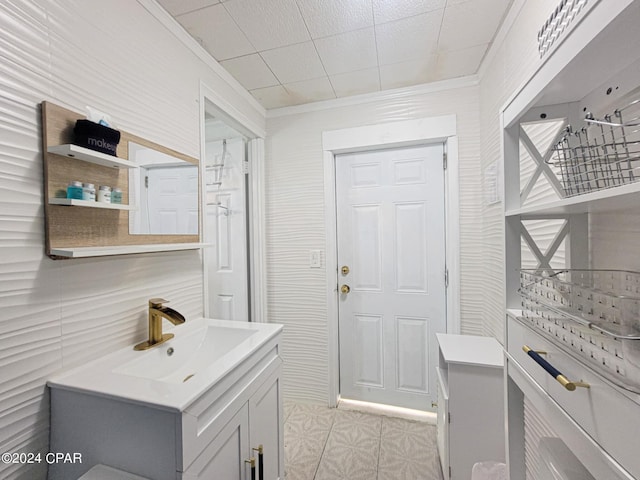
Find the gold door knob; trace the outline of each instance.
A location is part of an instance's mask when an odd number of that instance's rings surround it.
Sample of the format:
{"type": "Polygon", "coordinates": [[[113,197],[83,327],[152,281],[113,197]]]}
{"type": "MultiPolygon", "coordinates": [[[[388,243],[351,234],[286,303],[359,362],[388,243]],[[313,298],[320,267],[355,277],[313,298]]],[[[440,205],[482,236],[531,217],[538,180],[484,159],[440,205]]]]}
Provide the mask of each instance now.
{"type": "Polygon", "coordinates": [[[348,294],[350,292],[350,288],[349,285],[343,284],[340,289],[341,293],[346,294],[348,294]]]}

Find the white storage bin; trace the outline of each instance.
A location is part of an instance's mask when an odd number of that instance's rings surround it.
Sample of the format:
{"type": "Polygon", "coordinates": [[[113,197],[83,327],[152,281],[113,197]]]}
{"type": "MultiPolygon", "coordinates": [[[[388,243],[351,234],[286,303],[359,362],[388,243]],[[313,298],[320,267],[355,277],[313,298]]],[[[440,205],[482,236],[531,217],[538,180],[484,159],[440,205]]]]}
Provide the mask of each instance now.
{"type": "Polygon", "coordinates": [[[507,469],[506,464],[493,461],[487,461],[483,462],[478,462],[473,465],[471,480],[507,480],[507,469]]]}

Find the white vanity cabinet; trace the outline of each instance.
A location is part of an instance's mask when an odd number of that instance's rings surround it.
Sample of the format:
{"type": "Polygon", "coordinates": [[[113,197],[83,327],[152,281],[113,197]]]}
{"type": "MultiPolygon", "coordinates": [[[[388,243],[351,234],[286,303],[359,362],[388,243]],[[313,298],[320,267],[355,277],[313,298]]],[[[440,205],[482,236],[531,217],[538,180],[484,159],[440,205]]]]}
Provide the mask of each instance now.
{"type": "Polygon", "coordinates": [[[246,403],[239,409],[193,462],[180,478],[184,480],[189,480],[218,478],[232,480],[250,479],[250,465],[245,462],[253,456],[258,463],[258,446],[263,445],[263,457],[264,479],[284,479],[284,465],[283,450],[280,446],[282,439],[282,408],[280,382],[280,368],[258,387],[246,403]]]}
{"type": "MultiPolygon", "coordinates": [[[[49,467],[49,480],[76,479],[98,463],[155,480],[187,480],[204,479],[247,480],[251,478],[250,464],[244,462],[254,456],[258,462],[258,446],[263,445],[264,480],[284,479],[283,427],[281,387],[280,326],[268,324],[238,328],[263,330],[247,340],[250,351],[232,352],[220,360],[224,371],[211,385],[205,374],[160,381],[113,374],[113,369],[102,372],[102,365],[110,364],[108,360],[75,373],[51,380],[51,452],[79,452],[82,456],[82,464],[54,464],[49,467]],[[172,402],[179,388],[191,388],[195,395],[186,395],[184,404],[172,402]],[[121,383],[130,394],[117,396],[109,391],[115,381],[121,383]],[[93,391],[80,389],[78,385],[85,384],[89,376],[99,377],[93,391]]],[[[180,344],[172,340],[147,352],[159,359],[168,355],[179,356],[180,344]]],[[[178,329],[175,340],[188,339],[190,332],[178,329]]],[[[133,352],[132,348],[120,353],[120,358],[133,352]]],[[[223,327],[228,329],[229,321],[223,327]]]]}
{"type": "Polygon", "coordinates": [[[493,338],[476,336],[437,334],[439,349],[437,425],[437,442],[444,478],[455,480],[469,480],[474,463],[482,461],[495,461],[504,462],[505,455],[504,432],[503,387],[503,351],[501,345],[493,338]]]}

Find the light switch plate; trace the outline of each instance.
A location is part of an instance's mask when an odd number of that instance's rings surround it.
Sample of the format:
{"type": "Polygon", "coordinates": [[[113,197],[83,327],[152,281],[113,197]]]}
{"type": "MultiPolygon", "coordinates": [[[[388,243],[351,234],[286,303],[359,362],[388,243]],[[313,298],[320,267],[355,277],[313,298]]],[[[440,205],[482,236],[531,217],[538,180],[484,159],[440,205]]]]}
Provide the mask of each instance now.
{"type": "Polygon", "coordinates": [[[321,268],[321,250],[310,250],[310,254],[309,261],[310,268],[321,268]]]}

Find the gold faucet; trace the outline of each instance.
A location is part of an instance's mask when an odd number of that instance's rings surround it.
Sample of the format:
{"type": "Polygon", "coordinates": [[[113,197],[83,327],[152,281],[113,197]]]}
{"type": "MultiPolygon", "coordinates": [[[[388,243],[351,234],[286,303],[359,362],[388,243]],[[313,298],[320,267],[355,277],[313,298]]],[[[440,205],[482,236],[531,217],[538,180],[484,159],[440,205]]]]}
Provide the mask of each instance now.
{"type": "Polygon", "coordinates": [[[134,350],[145,350],[161,344],[174,337],[173,333],[163,334],[162,329],[162,318],[165,318],[175,325],[181,324],[185,322],[184,316],[178,312],[162,304],[169,302],[161,298],[153,298],[148,301],[149,307],[148,315],[149,335],[149,340],[141,343],[134,346],[134,350]]]}

